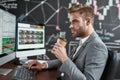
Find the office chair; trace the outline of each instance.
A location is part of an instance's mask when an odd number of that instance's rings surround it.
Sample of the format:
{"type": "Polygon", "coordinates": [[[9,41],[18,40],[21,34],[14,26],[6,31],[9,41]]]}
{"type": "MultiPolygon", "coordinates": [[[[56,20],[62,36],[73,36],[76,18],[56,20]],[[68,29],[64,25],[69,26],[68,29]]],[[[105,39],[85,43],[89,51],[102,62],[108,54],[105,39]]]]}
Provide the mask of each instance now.
{"type": "Polygon", "coordinates": [[[113,80],[115,77],[115,75],[117,71],[120,58],[119,57],[117,53],[110,50],[108,50],[108,58],[107,63],[105,67],[104,71],[100,80],[113,80]]]}

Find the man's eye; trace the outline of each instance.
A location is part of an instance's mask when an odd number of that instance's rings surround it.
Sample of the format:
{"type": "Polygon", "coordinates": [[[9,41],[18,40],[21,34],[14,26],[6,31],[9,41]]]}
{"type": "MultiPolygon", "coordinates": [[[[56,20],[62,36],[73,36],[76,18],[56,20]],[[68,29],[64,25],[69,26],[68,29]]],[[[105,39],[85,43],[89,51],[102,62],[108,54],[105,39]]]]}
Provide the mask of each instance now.
{"type": "Polygon", "coordinates": [[[78,21],[75,21],[71,24],[78,24],[78,21]]]}
{"type": "Polygon", "coordinates": [[[73,20],[72,23],[78,23],[80,21],[76,20],[73,20]]]}
{"type": "Polygon", "coordinates": [[[80,21],[76,20],[75,19],[74,23],[78,23],[80,21]]]}
{"type": "Polygon", "coordinates": [[[77,20],[72,20],[74,21],[70,22],[69,23],[70,26],[71,24],[74,25],[79,23],[79,21],[77,20]]]}
{"type": "Polygon", "coordinates": [[[70,25],[73,23],[69,22],[69,26],[70,25]]]}

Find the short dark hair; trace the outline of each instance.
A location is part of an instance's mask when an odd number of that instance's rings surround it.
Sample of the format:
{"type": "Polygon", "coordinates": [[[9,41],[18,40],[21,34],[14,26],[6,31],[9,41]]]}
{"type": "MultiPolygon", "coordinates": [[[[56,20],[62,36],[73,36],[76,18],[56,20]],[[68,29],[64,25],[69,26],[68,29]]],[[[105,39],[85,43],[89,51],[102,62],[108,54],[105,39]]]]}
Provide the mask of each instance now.
{"type": "Polygon", "coordinates": [[[80,4],[72,6],[72,7],[68,9],[68,12],[71,13],[78,12],[82,15],[83,15],[84,18],[90,17],[90,18],[94,19],[94,9],[92,7],[85,4],[81,4],[80,2],[80,4]]]}

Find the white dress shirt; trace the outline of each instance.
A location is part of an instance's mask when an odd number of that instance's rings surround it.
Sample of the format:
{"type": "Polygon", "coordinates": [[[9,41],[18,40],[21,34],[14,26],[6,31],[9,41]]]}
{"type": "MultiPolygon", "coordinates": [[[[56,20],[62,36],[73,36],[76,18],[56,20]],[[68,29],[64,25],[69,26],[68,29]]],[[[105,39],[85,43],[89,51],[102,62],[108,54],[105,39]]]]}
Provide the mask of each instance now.
{"type": "Polygon", "coordinates": [[[81,47],[84,42],[90,37],[88,36],[84,38],[80,38],[79,43],[79,45],[76,50],[73,56],[73,58],[74,58],[78,51],[81,47]]]}

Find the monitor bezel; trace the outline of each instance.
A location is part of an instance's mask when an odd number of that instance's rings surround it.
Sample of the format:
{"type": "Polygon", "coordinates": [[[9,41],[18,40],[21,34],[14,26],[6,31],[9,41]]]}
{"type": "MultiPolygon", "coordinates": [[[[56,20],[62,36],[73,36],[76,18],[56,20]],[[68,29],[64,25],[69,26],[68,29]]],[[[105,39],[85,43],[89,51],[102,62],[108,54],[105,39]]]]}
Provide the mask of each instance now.
{"type": "MultiPolygon", "coordinates": [[[[0,48],[1,48],[1,52],[0,52],[0,66],[12,60],[15,59],[15,49],[13,51],[7,53],[6,51],[5,53],[2,53],[2,38],[5,38],[3,37],[2,28],[3,26],[1,27],[0,31],[1,30],[0,32],[1,32],[1,35],[0,35],[1,39],[0,40],[1,40],[1,44],[0,43],[1,47],[0,48]]],[[[14,25],[15,25],[15,30],[16,30],[16,16],[10,12],[1,8],[1,6],[0,9],[1,11],[4,12],[3,14],[7,13],[7,14],[12,15],[14,20],[15,20],[15,24],[14,25]]],[[[16,36],[13,37],[16,38],[16,36]]],[[[3,23],[0,23],[3,24],[3,23]]],[[[16,34],[16,31],[15,31],[16,34]]],[[[6,24],[5,24],[6,25],[6,24]]],[[[9,37],[10,38],[10,37],[9,37]]],[[[16,43],[16,42],[15,43],[16,43]]],[[[15,48],[15,47],[14,48],[15,48]]]]}
{"type": "Polygon", "coordinates": [[[17,46],[18,40],[18,25],[19,23],[26,24],[37,25],[35,24],[28,23],[24,22],[26,23],[22,22],[18,22],[17,24],[16,37],[16,58],[19,58],[19,61],[24,60],[25,58],[25,61],[28,57],[32,56],[36,56],[46,54],[45,43],[45,25],[39,24],[39,25],[43,26],[44,32],[44,46],[42,47],[37,48],[23,49],[18,49],[18,44],[17,46]]]}
{"type": "MultiPolygon", "coordinates": [[[[26,49],[28,48],[24,49],[18,49],[18,43],[19,45],[18,40],[18,28],[19,28],[18,24],[22,24],[33,25],[38,25],[36,24],[27,23],[21,22],[23,23],[19,22],[17,24],[16,37],[16,52],[19,51],[24,51],[33,50],[44,49],[45,48],[45,25],[41,24],[38,24],[44,27],[42,28],[41,29],[44,30],[44,42],[42,47],[37,47],[39,48],[35,47],[37,48],[32,48],[26,49]]],[[[39,29],[41,28],[37,28],[39,29]]]]}

